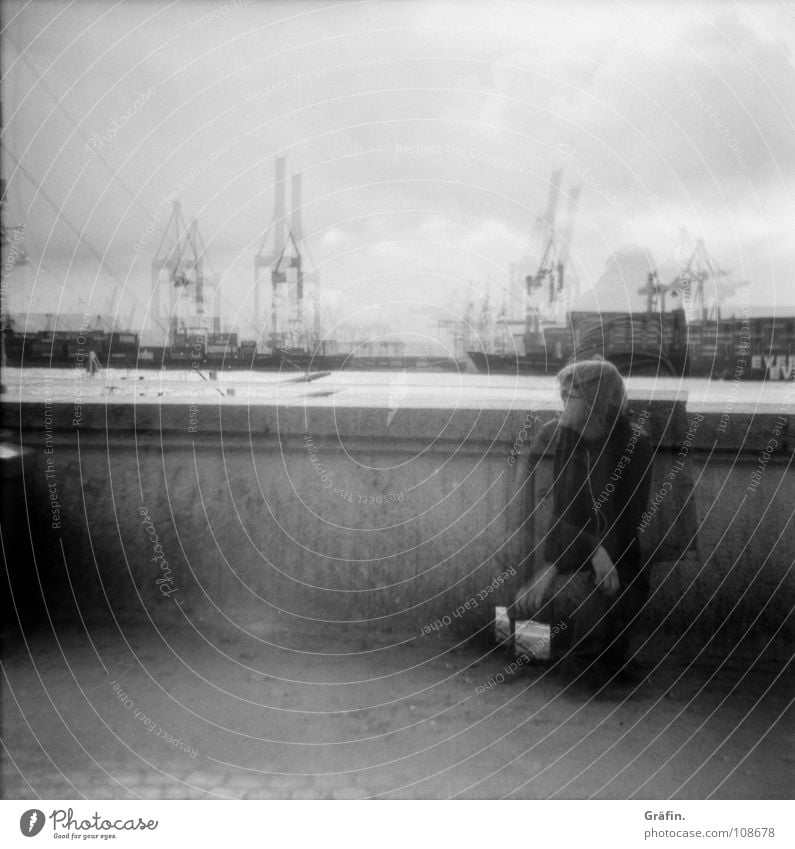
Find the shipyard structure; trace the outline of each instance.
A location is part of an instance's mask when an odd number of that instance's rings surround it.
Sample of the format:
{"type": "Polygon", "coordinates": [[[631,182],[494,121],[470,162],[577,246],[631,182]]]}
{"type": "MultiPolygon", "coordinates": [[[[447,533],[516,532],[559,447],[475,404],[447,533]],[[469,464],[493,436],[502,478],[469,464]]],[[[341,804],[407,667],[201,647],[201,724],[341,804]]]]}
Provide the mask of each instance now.
{"type": "Polygon", "coordinates": [[[3,336],[7,363],[19,366],[78,366],[91,355],[103,367],[197,368],[202,367],[268,370],[343,369],[352,355],[328,353],[320,334],[320,317],[315,303],[307,299],[307,281],[316,282],[316,275],[306,267],[308,254],[303,237],[301,217],[301,173],[290,175],[290,210],[287,214],[287,180],[284,155],[275,159],[274,207],[272,220],[265,229],[253,262],[254,315],[249,319],[256,332],[246,339],[233,329],[222,329],[218,276],[210,267],[197,219],[186,219],[179,200],[171,197],[171,209],[151,264],[151,288],[146,321],[156,342],[143,344],[139,334],[129,329],[119,331],[114,322],[101,315],[50,314],[45,316],[27,315],[22,322],[8,315],[3,336]]]}
{"type": "MultiPolygon", "coordinates": [[[[521,303],[522,315],[511,314],[505,301],[497,314],[487,294],[479,309],[473,302],[459,319],[439,319],[439,348],[420,355],[392,332],[354,338],[325,338],[322,333],[317,281],[302,229],[302,174],[287,175],[284,155],[275,157],[273,212],[253,258],[253,333],[246,336],[222,323],[218,275],[211,269],[197,220],[185,218],[179,199],[170,197],[170,213],[151,261],[151,287],[146,316],[153,331],[145,344],[132,327],[132,314],[126,324],[98,315],[53,314],[18,318],[3,311],[3,362],[15,366],[83,367],[89,360],[102,367],[143,368],[192,368],[309,371],[349,369],[463,371],[516,375],[553,374],[573,359],[600,356],[613,362],[624,375],[707,377],[734,380],[790,380],[795,378],[795,316],[724,315],[720,296],[748,284],[731,282],[700,240],[679,251],[678,272],[665,283],[655,269],[637,281],[644,308],[617,310],[581,306],[581,287],[568,262],[580,187],[571,188],[562,222],[558,221],[562,171],[552,173],[548,202],[533,231],[537,259],[514,263],[508,268],[514,306],[521,303]]],[[[3,191],[3,232],[4,274],[28,262],[21,225],[7,226],[3,191]]],[[[620,278],[629,282],[645,275],[636,269],[620,278]]]]}
{"type": "MultiPolygon", "coordinates": [[[[562,172],[553,173],[550,183],[550,195],[545,212],[536,222],[534,234],[539,260],[533,268],[511,267],[511,283],[521,278],[524,316],[510,317],[505,304],[495,317],[487,296],[479,312],[472,304],[462,324],[466,353],[479,372],[499,374],[554,374],[572,360],[601,357],[614,363],[623,375],[756,380],[795,380],[795,316],[751,316],[749,307],[739,315],[726,316],[722,306],[723,299],[748,286],[748,281],[733,281],[710,254],[703,239],[692,242],[684,228],[681,232],[675,259],[676,272],[665,282],[656,269],[642,271],[649,258],[642,249],[644,262],[616,273],[624,288],[636,281],[643,308],[608,309],[601,306],[595,296],[587,308],[581,305],[589,293],[581,293],[578,280],[569,271],[569,255],[579,186],[570,191],[567,212],[559,228],[556,221],[562,172]]],[[[616,263],[621,251],[608,259],[607,268],[616,263]]],[[[627,304],[632,293],[624,293],[627,304]]]]}

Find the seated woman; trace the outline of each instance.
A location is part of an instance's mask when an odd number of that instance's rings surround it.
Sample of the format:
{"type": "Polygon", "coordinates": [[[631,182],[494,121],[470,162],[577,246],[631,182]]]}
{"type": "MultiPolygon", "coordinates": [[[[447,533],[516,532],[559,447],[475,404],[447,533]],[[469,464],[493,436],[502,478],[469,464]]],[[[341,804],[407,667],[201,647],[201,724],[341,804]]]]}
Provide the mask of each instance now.
{"type": "MultiPolygon", "coordinates": [[[[624,382],[614,365],[597,359],[567,365],[558,376],[564,408],[554,433],[554,476],[552,486],[552,516],[544,547],[545,562],[534,578],[519,591],[510,615],[518,619],[533,618],[542,607],[556,577],[582,572],[589,576],[587,596],[552,640],[551,657],[565,683],[576,681],[596,689],[612,679],[628,683],[633,677],[629,653],[631,631],[649,595],[649,582],[638,539],[638,527],[651,490],[652,452],[647,436],[629,422],[624,382]]],[[[562,620],[555,610],[554,622],[562,620]]]]}

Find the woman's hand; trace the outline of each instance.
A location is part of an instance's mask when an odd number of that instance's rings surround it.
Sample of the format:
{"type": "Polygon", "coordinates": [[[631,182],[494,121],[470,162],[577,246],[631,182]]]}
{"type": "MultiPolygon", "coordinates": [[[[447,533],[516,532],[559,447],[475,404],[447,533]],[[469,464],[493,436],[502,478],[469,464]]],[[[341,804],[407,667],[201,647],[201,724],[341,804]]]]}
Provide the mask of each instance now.
{"type": "Polygon", "coordinates": [[[543,568],[527,583],[520,588],[516,595],[513,606],[509,608],[508,615],[515,619],[532,619],[542,606],[550,586],[557,574],[554,564],[545,564],[543,568]]]}
{"type": "Polygon", "coordinates": [[[606,550],[601,545],[594,554],[591,560],[595,575],[595,581],[596,585],[605,596],[610,597],[615,596],[619,589],[619,582],[618,575],[612,560],[606,550]]]}

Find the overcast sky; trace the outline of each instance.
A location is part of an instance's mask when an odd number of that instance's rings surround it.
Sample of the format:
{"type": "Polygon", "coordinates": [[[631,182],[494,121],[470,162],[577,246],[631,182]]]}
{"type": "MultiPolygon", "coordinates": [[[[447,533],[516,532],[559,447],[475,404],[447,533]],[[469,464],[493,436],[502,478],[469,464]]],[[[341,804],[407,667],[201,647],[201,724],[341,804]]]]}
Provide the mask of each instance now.
{"type": "MultiPolygon", "coordinates": [[[[225,320],[242,326],[252,310],[253,255],[273,214],[273,156],[286,151],[288,172],[303,172],[303,236],[327,298],[329,321],[427,320],[426,302],[458,312],[488,289],[494,302],[510,297],[508,266],[534,250],[533,225],[546,204],[551,172],[564,166],[562,210],[573,186],[581,182],[571,246],[571,270],[586,289],[602,276],[609,256],[627,246],[644,246],[661,268],[675,255],[682,227],[704,240],[719,263],[750,284],[746,296],[755,309],[792,310],[795,260],[793,140],[795,10],[785,3],[429,2],[164,2],[129,0],[122,2],[3,2],[3,174],[9,181],[9,223],[24,222],[31,266],[16,270],[8,295],[12,310],[105,312],[113,306],[140,324],[149,295],[149,269],[171,195],[178,194],[187,217],[197,216],[210,262],[220,276],[225,320]]],[[[637,306],[639,279],[620,280],[626,303],[637,306]]]]}

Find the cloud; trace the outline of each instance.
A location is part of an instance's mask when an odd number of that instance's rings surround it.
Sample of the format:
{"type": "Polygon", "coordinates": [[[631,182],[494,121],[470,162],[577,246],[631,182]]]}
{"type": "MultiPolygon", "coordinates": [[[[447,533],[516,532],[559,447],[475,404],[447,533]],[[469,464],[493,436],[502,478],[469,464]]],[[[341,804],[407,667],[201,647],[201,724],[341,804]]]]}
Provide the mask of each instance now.
{"type": "Polygon", "coordinates": [[[444,303],[459,290],[508,287],[507,266],[530,251],[534,218],[545,207],[551,170],[565,165],[564,192],[582,181],[571,257],[585,284],[601,276],[606,258],[626,243],[646,245],[663,262],[683,225],[706,241],[720,261],[753,281],[755,301],[781,298],[793,261],[790,232],[795,147],[789,106],[795,99],[790,15],[773,3],[734,4],[729,12],[711,4],[645,4],[385,3],[330,7],[305,3],[247,4],[203,25],[188,25],[223,5],[133,2],[112,8],[82,0],[75,5],[10,3],[7,18],[12,42],[28,48],[31,66],[5,50],[4,141],[38,183],[38,189],[6,160],[15,217],[27,223],[28,248],[54,266],[74,261],[89,279],[97,278],[94,252],[76,244],[75,229],[105,259],[111,278],[143,280],[132,291],[148,288],[147,253],[130,272],[132,247],[151,223],[160,203],[181,184],[184,211],[199,218],[213,264],[228,276],[228,300],[248,298],[252,254],[273,214],[273,156],[286,149],[288,169],[304,173],[304,221],[309,249],[319,268],[321,285],[338,288],[355,277],[374,281],[357,296],[375,303],[391,296],[444,303]],[[92,158],[86,148],[86,136],[105,133],[149,84],[156,92],[92,158]],[[200,168],[232,138],[235,144],[200,168]]]}

